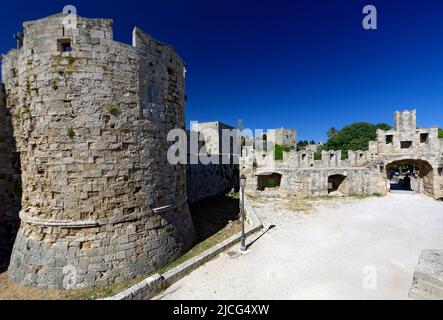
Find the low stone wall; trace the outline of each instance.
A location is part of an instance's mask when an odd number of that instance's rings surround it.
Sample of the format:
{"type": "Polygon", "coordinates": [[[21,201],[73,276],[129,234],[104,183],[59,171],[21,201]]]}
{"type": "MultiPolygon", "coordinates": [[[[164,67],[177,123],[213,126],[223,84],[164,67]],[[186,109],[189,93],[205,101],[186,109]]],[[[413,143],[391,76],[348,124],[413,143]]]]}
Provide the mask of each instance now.
{"type": "Polygon", "coordinates": [[[418,265],[414,274],[412,286],[409,293],[409,298],[417,300],[443,299],[443,250],[424,250],[421,254],[418,265]]]}
{"type": "MultiPolygon", "coordinates": [[[[102,300],[148,300],[154,297],[171,285],[221,253],[230,247],[240,242],[241,238],[241,233],[239,233],[192,258],[163,274],[156,274],[123,291],[118,294],[102,300]]],[[[251,235],[261,229],[263,226],[246,196],[245,198],[246,226],[245,232],[247,236],[251,235]]]]}
{"type": "Polygon", "coordinates": [[[239,166],[233,164],[229,165],[219,164],[211,164],[205,165],[200,163],[198,164],[187,164],[187,187],[188,201],[190,204],[194,204],[200,201],[228,192],[232,189],[239,190],[239,166]]]}
{"type": "MultiPolygon", "coordinates": [[[[380,179],[379,173],[375,170],[367,168],[330,168],[300,169],[294,170],[290,168],[275,169],[275,172],[281,175],[281,182],[277,192],[284,196],[314,196],[327,195],[329,186],[328,181],[330,177],[338,176],[343,177],[343,185],[337,188],[342,194],[361,194],[386,193],[386,184],[383,179],[380,179]]],[[[248,191],[255,193],[261,193],[258,190],[258,179],[250,179],[249,183],[248,191]]],[[[254,175],[260,175],[262,171],[267,174],[270,174],[266,169],[260,169],[255,172],[250,172],[249,176],[254,175]]],[[[270,191],[274,189],[266,189],[266,191],[270,191]]]]}

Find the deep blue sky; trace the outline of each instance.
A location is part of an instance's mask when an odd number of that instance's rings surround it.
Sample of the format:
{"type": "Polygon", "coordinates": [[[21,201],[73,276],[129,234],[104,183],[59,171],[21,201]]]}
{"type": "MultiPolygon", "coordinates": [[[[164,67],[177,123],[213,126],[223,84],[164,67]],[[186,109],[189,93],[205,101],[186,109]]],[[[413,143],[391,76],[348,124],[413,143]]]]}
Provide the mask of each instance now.
{"type": "Polygon", "coordinates": [[[296,127],[301,139],[326,140],[325,132],[332,126],[339,128],[354,121],[381,122],[392,123],[394,110],[416,108],[420,126],[443,125],[443,0],[319,0],[291,1],[271,0],[137,1],[30,1],[9,1],[0,12],[0,52],[5,53],[16,44],[11,34],[22,29],[21,22],[61,12],[64,5],[74,4],[80,16],[114,18],[114,39],[130,44],[132,28],[137,25],[159,40],[173,45],[187,64],[187,120],[220,121],[235,125],[238,119],[243,119],[245,127],[253,128],[296,127]],[[374,4],[378,10],[378,31],[367,31],[362,28],[362,9],[365,4],[374,4]]]}

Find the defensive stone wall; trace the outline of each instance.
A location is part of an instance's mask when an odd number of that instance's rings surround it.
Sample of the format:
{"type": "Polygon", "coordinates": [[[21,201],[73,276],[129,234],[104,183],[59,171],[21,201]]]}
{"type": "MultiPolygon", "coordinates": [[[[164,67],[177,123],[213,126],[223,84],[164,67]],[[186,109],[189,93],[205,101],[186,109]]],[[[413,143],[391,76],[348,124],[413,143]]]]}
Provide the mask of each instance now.
{"type": "Polygon", "coordinates": [[[188,151],[190,151],[188,155],[187,176],[187,191],[190,204],[194,204],[200,201],[229,192],[233,189],[238,191],[239,187],[239,173],[238,156],[235,152],[233,139],[226,136],[228,146],[227,150],[223,150],[223,130],[231,130],[235,128],[220,122],[208,122],[204,123],[194,123],[191,127],[188,137],[192,134],[199,139],[198,150],[196,154],[193,154],[188,141],[188,151]],[[200,155],[211,157],[214,161],[208,164],[201,161],[200,155]],[[198,163],[191,163],[191,154],[196,160],[198,157],[198,163]]]}
{"type": "Polygon", "coordinates": [[[70,28],[65,25],[65,15],[61,14],[24,24],[23,45],[17,50],[11,50],[3,59],[2,71],[8,97],[7,106],[13,117],[14,134],[21,160],[23,192],[20,229],[17,236],[8,273],[11,279],[24,284],[50,288],[77,288],[89,286],[103,286],[128,280],[140,274],[150,272],[175,259],[192,245],[194,237],[193,226],[187,203],[185,165],[169,165],[166,155],[169,144],[166,133],[175,128],[185,129],[184,106],[184,64],[172,48],[153,39],[138,28],[134,29],[132,46],[113,41],[112,20],[75,17],[70,28]]]}
{"type": "Polygon", "coordinates": [[[395,112],[394,119],[394,128],[386,131],[382,130],[377,130],[377,140],[368,142],[368,150],[349,151],[346,159],[342,159],[342,151],[328,151],[322,150],[320,160],[315,160],[315,152],[311,150],[291,151],[283,153],[283,160],[274,160],[274,153],[267,153],[249,146],[243,148],[241,163],[241,171],[248,176],[247,188],[250,192],[259,193],[266,189],[280,195],[324,195],[337,191],[346,194],[357,194],[386,193],[388,189],[388,177],[389,169],[394,166],[407,165],[414,168],[411,174],[411,187],[414,191],[426,194],[437,199],[443,199],[443,150],[437,127],[427,128],[416,127],[416,110],[410,111],[395,112]]]}
{"type": "Polygon", "coordinates": [[[281,128],[277,128],[279,129],[274,129],[268,130],[267,135],[266,133],[267,140],[276,144],[289,146],[296,147],[297,143],[297,134],[295,129],[281,128]]]}
{"type": "Polygon", "coordinates": [[[0,85],[0,205],[0,268],[3,269],[8,261],[10,256],[12,247],[19,225],[18,213],[20,209],[21,194],[20,177],[20,166],[18,153],[16,151],[12,128],[10,113],[6,107],[6,98],[3,85],[0,85]]]}

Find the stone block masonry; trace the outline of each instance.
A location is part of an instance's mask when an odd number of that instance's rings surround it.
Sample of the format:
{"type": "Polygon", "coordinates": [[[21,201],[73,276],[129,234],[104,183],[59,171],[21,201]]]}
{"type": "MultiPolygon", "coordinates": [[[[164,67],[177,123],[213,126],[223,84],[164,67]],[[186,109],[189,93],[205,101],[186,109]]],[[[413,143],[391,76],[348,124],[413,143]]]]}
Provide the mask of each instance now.
{"type": "Polygon", "coordinates": [[[10,114],[6,106],[6,98],[3,86],[0,86],[0,205],[0,268],[3,268],[8,261],[11,253],[11,249],[19,226],[19,222],[18,213],[20,209],[21,191],[20,180],[19,157],[16,151],[15,142],[13,138],[13,134],[10,114]]]}
{"type": "Polygon", "coordinates": [[[248,177],[247,184],[248,192],[258,194],[272,194],[282,196],[308,196],[350,194],[384,194],[388,192],[388,180],[391,167],[407,165],[414,168],[410,174],[411,187],[414,191],[425,194],[436,199],[443,200],[443,155],[442,140],[438,136],[438,127],[427,128],[417,127],[416,110],[394,112],[394,128],[389,130],[377,130],[377,141],[369,141],[367,150],[348,151],[347,159],[343,159],[341,151],[321,151],[321,159],[315,160],[315,150],[308,150],[283,152],[283,160],[274,160],[274,154],[267,154],[262,150],[249,146],[244,147],[240,163],[241,172],[248,177]]]}
{"type": "Polygon", "coordinates": [[[418,264],[414,273],[413,282],[409,294],[409,299],[420,300],[439,300],[443,299],[443,250],[423,250],[420,256],[418,264]]]}
{"type": "Polygon", "coordinates": [[[192,163],[191,158],[191,147],[188,140],[187,182],[187,192],[190,204],[194,204],[200,201],[223,194],[229,193],[232,189],[239,191],[239,176],[238,153],[235,149],[233,138],[229,138],[229,143],[223,151],[223,130],[233,130],[233,127],[220,122],[207,122],[203,123],[193,123],[188,134],[189,141],[191,132],[198,136],[200,141],[198,152],[193,154],[194,157],[199,159],[198,163],[192,163]],[[201,163],[199,155],[216,157],[214,163],[201,163]]]}
{"type": "Polygon", "coordinates": [[[8,272],[10,279],[23,284],[55,289],[69,289],[93,286],[104,286],[129,280],[140,274],[151,272],[177,258],[194,243],[194,230],[187,203],[186,184],[186,167],[182,165],[170,165],[167,160],[167,133],[172,129],[185,127],[184,64],[172,48],[155,40],[138,28],[134,29],[132,46],[113,41],[112,20],[77,18],[75,28],[66,28],[62,22],[66,15],[60,14],[24,24],[23,46],[4,55],[2,69],[7,97],[7,107],[12,117],[15,138],[21,161],[23,191],[20,229],[17,235],[8,272]]]}

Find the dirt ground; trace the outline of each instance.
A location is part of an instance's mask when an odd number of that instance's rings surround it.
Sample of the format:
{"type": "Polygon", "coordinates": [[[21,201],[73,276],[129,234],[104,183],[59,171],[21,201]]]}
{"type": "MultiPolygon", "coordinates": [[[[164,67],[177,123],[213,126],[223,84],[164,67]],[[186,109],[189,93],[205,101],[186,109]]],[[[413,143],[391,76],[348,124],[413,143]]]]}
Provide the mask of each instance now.
{"type": "Polygon", "coordinates": [[[248,242],[253,243],[246,255],[234,255],[230,250],[204,265],[170,287],[156,299],[325,299],[407,299],[415,268],[422,250],[443,248],[443,203],[418,194],[390,194],[386,196],[358,199],[346,198],[310,200],[306,203],[293,203],[289,200],[273,199],[253,200],[253,205],[265,227],[263,232],[249,238],[248,242]]]}
{"type": "MultiPolygon", "coordinates": [[[[239,210],[238,195],[232,196],[219,196],[190,207],[195,228],[197,240],[196,244],[192,249],[177,260],[159,270],[163,272],[179,264],[213,246],[218,243],[223,241],[240,231],[240,225],[238,221],[239,210]]],[[[0,300],[58,300],[63,299],[86,300],[101,298],[115,294],[140,281],[147,276],[141,276],[127,283],[102,288],[67,291],[43,290],[36,288],[27,287],[13,283],[7,277],[6,271],[0,272],[0,300]]],[[[0,270],[6,270],[5,265],[0,270]]]]}

